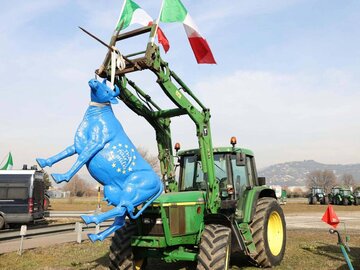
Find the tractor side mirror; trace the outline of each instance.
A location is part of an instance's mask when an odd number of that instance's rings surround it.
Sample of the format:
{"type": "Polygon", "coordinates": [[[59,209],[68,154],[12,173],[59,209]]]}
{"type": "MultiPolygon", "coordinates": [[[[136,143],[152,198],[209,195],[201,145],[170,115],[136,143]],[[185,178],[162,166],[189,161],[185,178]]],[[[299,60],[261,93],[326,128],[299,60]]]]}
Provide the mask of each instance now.
{"type": "Polygon", "coordinates": [[[242,153],[236,153],[236,166],[245,166],[246,164],[246,155],[242,153]]]}
{"type": "Polygon", "coordinates": [[[261,186],[266,185],[266,178],[264,177],[258,177],[258,182],[260,187],[261,186]]]}

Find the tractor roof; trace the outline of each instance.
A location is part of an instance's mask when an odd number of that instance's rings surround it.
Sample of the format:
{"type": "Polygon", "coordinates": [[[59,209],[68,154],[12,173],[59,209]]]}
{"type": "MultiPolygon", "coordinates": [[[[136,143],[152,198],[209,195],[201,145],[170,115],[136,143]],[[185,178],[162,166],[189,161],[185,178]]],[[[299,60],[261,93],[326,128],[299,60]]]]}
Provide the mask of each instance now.
{"type": "MultiPolygon", "coordinates": [[[[219,153],[243,153],[250,156],[254,156],[253,152],[251,150],[243,148],[241,148],[235,147],[237,148],[229,147],[215,147],[213,148],[214,154],[219,153]]],[[[188,150],[183,150],[178,152],[178,155],[181,156],[188,155],[192,155],[199,154],[199,149],[190,149],[188,150]]]]}

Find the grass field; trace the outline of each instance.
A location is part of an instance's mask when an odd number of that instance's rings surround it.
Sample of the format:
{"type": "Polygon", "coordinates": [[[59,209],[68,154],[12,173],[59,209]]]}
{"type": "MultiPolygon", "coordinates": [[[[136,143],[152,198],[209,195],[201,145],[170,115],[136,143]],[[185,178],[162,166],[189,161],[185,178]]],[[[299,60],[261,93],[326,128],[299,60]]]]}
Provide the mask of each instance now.
{"type": "MultiPolygon", "coordinates": [[[[107,240],[102,243],[97,243],[93,244],[88,241],[83,242],[82,244],[72,243],[55,245],[51,247],[26,250],[21,257],[16,252],[0,255],[0,269],[79,269],[107,269],[108,265],[108,248],[111,240],[107,240]]],[[[315,270],[324,269],[347,269],[345,262],[339,247],[336,244],[337,238],[327,232],[319,231],[308,231],[290,230],[288,233],[287,245],[285,257],[281,265],[274,268],[278,270],[282,269],[286,270],[299,269],[315,270]]],[[[360,233],[351,235],[350,247],[352,248],[350,255],[355,269],[360,269],[360,233]]],[[[166,270],[170,268],[174,270],[186,269],[186,263],[178,263],[170,265],[153,259],[149,261],[148,269],[166,270]]],[[[235,265],[231,266],[233,270],[248,269],[256,269],[238,258],[234,258],[235,265]]]]}
{"type": "MultiPolygon", "coordinates": [[[[22,257],[14,253],[16,252],[0,255],[0,269],[108,269],[108,253],[110,242],[109,238],[102,243],[91,244],[88,240],[80,244],[74,243],[60,244],[49,247],[30,250],[26,250],[22,257]]],[[[308,270],[331,269],[348,269],[337,242],[337,237],[329,234],[328,230],[287,230],[287,244],[285,256],[280,266],[273,268],[277,270],[304,269],[308,270]]],[[[60,199],[51,201],[51,210],[61,211],[70,210],[81,210],[86,211],[95,209],[97,205],[97,198],[78,198],[76,199],[60,199]]],[[[317,205],[311,206],[303,202],[290,202],[283,207],[285,214],[295,213],[318,212],[324,212],[327,206],[317,205]]],[[[355,269],[360,269],[360,231],[353,231],[349,233],[351,237],[350,243],[351,251],[349,254],[355,269]]],[[[186,269],[189,263],[177,263],[170,265],[154,259],[150,259],[148,269],[166,270],[170,268],[174,270],[186,269]]],[[[232,261],[233,263],[232,270],[258,269],[250,265],[238,256],[235,256],[232,261]]],[[[335,211],[360,211],[360,206],[334,206],[335,211]]],[[[102,203],[103,211],[111,208],[102,203]]]]}

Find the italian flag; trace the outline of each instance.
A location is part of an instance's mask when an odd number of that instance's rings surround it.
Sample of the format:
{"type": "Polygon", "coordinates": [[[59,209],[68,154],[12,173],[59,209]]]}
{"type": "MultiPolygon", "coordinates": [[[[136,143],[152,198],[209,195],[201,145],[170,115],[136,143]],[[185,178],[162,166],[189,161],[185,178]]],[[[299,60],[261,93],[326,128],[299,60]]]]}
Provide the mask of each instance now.
{"type": "MultiPolygon", "coordinates": [[[[121,30],[120,27],[124,29],[133,24],[139,24],[143,26],[148,26],[153,24],[153,20],[151,16],[132,0],[125,0],[116,27],[115,31],[121,30]]],[[[169,50],[170,46],[168,41],[166,37],[159,27],[157,30],[158,41],[163,47],[166,53],[169,50]]]]}
{"type": "Polygon", "coordinates": [[[11,153],[9,152],[8,160],[7,161],[5,165],[1,168],[0,169],[1,170],[11,170],[13,166],[13,161],[11,153]]]}
{"type": "Polygon", "coordinates": [[[214,58],[210,48],[205,38],[201,35],[199,30],[184,6],[180,0],[163,0],[163,4],[160,17],[160,21],[167,23],[176,22],[182,22],[186,33],[188,37],[191,46],[197,61],[200,64],[206,63],[207,64],[217,64],[214,58]]]}

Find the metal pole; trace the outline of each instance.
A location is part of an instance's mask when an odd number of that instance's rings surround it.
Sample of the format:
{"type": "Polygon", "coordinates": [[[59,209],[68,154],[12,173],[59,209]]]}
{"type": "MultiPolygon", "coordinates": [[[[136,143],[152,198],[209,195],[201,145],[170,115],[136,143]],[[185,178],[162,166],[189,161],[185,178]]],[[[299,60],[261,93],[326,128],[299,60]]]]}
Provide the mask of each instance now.
{"type": "Polygon", "coordinates": [[[158,17],[155,22],[156,26],[155,24],[155,29],[154,33],[152,37],[150,37],[151,46],[153,46],[159,25],[161,15],[164,4],[164,0],[162,0],[160,10],[158,17]]]}
{"type": "Polygon", "coordinates": [[[23,249],[24,236],[26,235],[27,227],[27,225],[23,225],[21,226],[20,235],[21,236],[20,247],[18,253],[20,255],[22,255],[23,249]]]}
{"type": "Polygon", "coordinates": [[[98,194],[97,192],[98,197],[97,195],[98,204],[97,208],[98,212],[101,212],[101,203],[100,205],[101,201],[101,188],[102,187],[98,186],[98,194]]]}
{"type": "Polygon", "coordinates": [[[82,241],[82,223],[78,222],[76,222],[75,225],[75,230],[77,234],[77,243],[79,243],[79,245],[82,241]]]}
{"type": "Polygon", "coordinates": [[[348,265],[349,269],[350,270],[354,270],[354,269],[351,262],[349,257],[343,244],[340,244],[340,247],[343,254],[348,265]]]}

